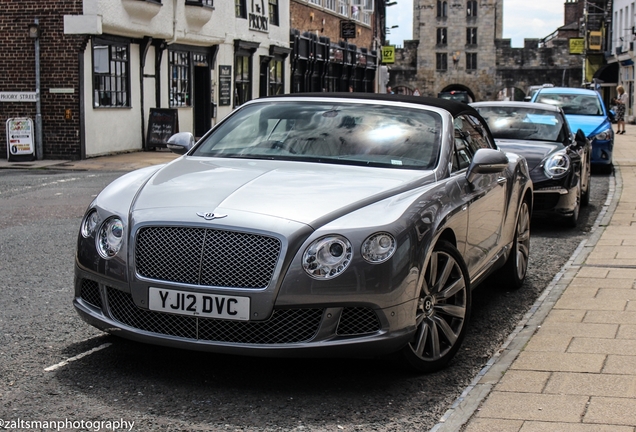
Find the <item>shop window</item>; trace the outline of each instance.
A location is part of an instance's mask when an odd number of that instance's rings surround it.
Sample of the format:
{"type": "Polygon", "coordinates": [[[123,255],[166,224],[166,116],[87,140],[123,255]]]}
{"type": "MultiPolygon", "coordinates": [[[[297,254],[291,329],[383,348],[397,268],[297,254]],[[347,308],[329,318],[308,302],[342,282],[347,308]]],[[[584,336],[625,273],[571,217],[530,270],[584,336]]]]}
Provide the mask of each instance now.
{"type": "Polygon", "coordinates": [[[269,95],[280,95],[284,93],[284,61],[277,59],[272,59],[269,64],[269,95]]]}
{"type": "Polygon", "coordinates": [[[251,56],[235,55],[235,89],[234,106],[238,106],[252,99],[252,91],[251,56]]]}
{"type": "Polygon", "coordinates": [[[448,61],[447,53],[436,53],[436,70],[439,71],[446,71],[448,67],[448,64],[447,59],[448,61]]]}
{"type": "Polygon", "coordinates": [[[190,89],[191,89],[190,82],[191,73],[190,58],[190,53],[183,51],[171,51],[169,53],[169,97],[170,107],[184,107],[191,106],[190,89]]]}
{"type": "Polygon", "coordinates": [[[126,42],[116,42],[105,39],[95,38],[92,45],[93,69],[93,79],[94,107],[131,107],[129,98],[130,90],[129,63],[129,44],[126,42]]]}

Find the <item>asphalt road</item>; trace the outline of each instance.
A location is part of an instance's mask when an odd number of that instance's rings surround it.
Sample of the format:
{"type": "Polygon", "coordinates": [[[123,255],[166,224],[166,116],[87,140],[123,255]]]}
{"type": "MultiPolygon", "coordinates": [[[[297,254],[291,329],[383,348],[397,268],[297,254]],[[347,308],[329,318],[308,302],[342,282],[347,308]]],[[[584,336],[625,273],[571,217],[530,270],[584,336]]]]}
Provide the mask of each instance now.
{"type": "MultiPolygon", "coordinates": [[[[121,173],[105,172],[33,171],[0,170],[0,430],[23,422],[56,422],[73,427],[62,430],[111,430],[127,421],[120,429],[142,431],[385,431],[428,430],[434,425],[503,342],[588,233],[607,196],[609,176],[593,175],[591,205],[582,211],[578,229],[568,229],[549,221],[533,221],[529,275],[522,290],[510,292],[486,282],[473,293],[474,308],[470,330],[459,354],[447,369],[431,375],[415,375],[400,371],[390,359],[268,359],[225,356],[163,348],[124,341],[102,333],[83,323],[72,307],[73,263],[76,238],[82,214],[95,195],[121,173]]],[[[55,430],[25,427],[21,430],[55,430]]]]}

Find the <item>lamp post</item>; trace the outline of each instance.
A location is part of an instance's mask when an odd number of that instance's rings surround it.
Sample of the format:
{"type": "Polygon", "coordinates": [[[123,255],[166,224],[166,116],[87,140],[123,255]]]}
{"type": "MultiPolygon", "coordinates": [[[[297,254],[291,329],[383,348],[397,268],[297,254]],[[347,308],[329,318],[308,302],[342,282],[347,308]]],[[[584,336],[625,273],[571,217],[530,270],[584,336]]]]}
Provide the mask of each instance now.
{"type": "Polygon", "coordinates": [[[29,37],[34,39],[35,49],[35,54],[36,94],[36,117],[35,121],[36,143],[36,157],[39,161],[43,159],[42,125],[40,89],[40,46],[39,42],[40,34],[39,21],[36,17],[33,24],[29,24],[29,37]]]}

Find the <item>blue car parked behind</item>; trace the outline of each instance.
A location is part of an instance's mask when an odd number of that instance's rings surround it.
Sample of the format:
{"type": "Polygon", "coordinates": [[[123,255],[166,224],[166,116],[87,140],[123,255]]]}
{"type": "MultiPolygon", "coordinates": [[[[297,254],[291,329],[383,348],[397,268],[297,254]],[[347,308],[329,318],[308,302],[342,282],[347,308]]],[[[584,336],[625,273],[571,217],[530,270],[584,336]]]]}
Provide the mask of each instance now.
{"type": "Polygon", "coordinates": [[[532,102],[540,102],[560,106],[563,110],[570,126],[573,131],[581,129],[592,143],[592,152],[591,161],[593,165],[611,168],[612,164],[612,155],[614,140],[614,132],[611,125],[611,119],[614,114],[607,110],[599,93],[593,90],[578,88],[549,87],[542,88],[533,95],[532,102]]]}

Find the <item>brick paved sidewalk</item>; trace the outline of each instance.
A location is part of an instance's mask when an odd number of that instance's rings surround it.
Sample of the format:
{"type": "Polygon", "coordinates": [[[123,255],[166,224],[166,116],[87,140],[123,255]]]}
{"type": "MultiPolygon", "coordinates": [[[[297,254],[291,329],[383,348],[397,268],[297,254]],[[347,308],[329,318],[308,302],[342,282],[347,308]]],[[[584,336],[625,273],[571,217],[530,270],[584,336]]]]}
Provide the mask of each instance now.
{"type": "Polygon", "coordinates": [[[498,357],[493,359],[432,431],[507,432],[636,432],[636,128],[628,126],[627,133],[616,137],[613,160],[616,167],[616,186],[610,190],[607,210],[599,226],[581,246],[556,280],[546,291],[498,357]]]}

